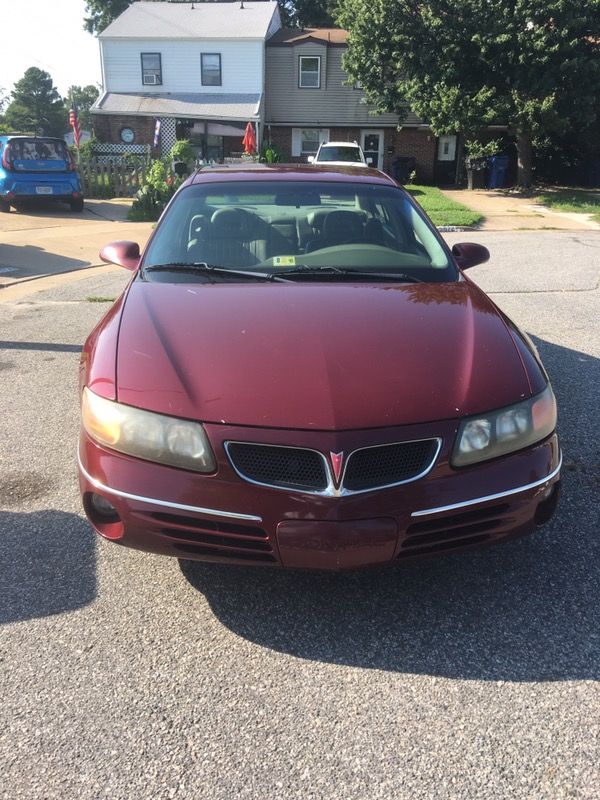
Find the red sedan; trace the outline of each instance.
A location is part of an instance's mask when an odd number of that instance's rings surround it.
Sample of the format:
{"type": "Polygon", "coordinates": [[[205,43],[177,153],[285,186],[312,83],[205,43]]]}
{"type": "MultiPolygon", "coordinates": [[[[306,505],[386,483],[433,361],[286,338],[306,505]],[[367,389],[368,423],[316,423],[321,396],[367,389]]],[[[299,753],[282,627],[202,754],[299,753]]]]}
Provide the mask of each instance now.
{"type": "Polygon", "coordinates": [[[142,255],[134,242],[117,242],[104,248],[101,257],[133,271],[128,287],[85,342],[81,364],[82,425],[79,452],[80,482],[85,512],[99,534],[120,544],[167,555],[218,562],[342,570],[459,550],[530,533],[553,516],[558,497],[561,456],[556,430],[556,405],[548,377],[531,342],[463,272],[490,257],[485,247],[474,244],[448,246],[408,194],[380,172],[356,168],[320,168],[307,165],[203,170],[185,182],[167,208],[142,255]]]}

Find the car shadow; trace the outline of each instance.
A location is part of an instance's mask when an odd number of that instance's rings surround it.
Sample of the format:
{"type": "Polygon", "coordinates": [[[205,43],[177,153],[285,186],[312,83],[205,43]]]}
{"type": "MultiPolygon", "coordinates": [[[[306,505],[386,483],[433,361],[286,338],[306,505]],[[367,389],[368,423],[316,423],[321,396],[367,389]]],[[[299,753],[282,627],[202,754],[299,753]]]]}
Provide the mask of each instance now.
{"type": "Polygon", "coordinates": [[[181,561],[181,569],[187,580],[205,596],[217,618],[233,632],[259,645],[306,659],[358,667],[462,679],[506,681],[558,681],[600,678],[600,548],[598,502],[600,475],[598,453],[600,361],[585,354],[536,339],[539,351],[551,376],[561,411],[559,424],[564,454],[563,495],[556,517],[533,536],[476,551],[452,555],[393,568],[337,574],[281,571],[181,561]]]}
{"type": "Polygon", "coordinates": [[[28,513],[0,511],[0,623],[9,623],[49,616],[75,610],[92,602],[96,596],[96,545],[94,531],[85,520],[74,514],[56,510],[44,510],[28,513]]]}
{"type": "Polygon", "coordinates": [[[0,288],[2,284],[2,278],[6,277],[12,279],[71,271],[91,265],[89,261],[67,257],[62,254],[50,252],[41,247],[30,245],[16,245],[0,243],[0,288]]]}

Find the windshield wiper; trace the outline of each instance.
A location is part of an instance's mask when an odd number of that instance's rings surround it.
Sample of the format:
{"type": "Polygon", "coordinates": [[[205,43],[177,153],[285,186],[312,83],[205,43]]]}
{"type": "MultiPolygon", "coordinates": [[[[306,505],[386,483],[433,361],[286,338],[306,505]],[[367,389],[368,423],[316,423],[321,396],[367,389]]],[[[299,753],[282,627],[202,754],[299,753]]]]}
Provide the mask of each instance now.
{"type": "Polygon", "coordinates": [[[344,277],[353,278],[370,278],[395,281],[425,283],[422,279],[404,273],[394,272],[385,272],[363,271],[329,265],[321,266],[313,266],[301,264],[293,268],[280,270],[276,272],[268,273],[268,280],[287,279],[295,275],[308,277],[313,276],[317,277],[322,275],[335,276],[339,275],[344,277]]]}
{"type": "Polygon", "coordinates": [[[225,274],[252,279],[267,280],[273,280],[270,273],[263,273],[244,270],[232,269],[217,265],[210,264],[206,262],[170,262],[162,264],[155,264],[143,267],[143,273],[151,272],[166,271],[212,274],[225,274]]]}

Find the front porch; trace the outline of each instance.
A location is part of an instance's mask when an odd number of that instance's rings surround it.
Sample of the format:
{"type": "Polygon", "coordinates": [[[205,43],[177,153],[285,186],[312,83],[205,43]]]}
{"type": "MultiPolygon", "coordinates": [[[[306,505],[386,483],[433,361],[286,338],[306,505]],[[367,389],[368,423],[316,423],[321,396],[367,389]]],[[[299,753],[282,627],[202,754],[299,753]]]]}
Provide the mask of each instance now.
{"type": "Polygon", "coordinates": [[[262,126],[262,95],[222,94],[146,94],[142,95],[111,93],[105,93],[92,108],[95,133],[99,142],[118,148],[120,152],[127,152],[141,145],[151,146],[153,155],[167,157],[176,141],[183,139],[190,140],[198,161],[206,163],[222,163],[226,159],[241,154],[243,149],[242,142],[246,126],[249,121],[254,125],[258,150],[261,146],[262,126]]]}

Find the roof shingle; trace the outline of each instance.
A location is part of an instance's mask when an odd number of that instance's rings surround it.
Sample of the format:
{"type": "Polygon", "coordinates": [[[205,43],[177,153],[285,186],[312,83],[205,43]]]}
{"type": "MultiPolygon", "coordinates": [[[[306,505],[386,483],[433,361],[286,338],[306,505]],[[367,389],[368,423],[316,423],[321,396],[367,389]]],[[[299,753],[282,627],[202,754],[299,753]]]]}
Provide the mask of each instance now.
{"type": "Polygon", "coordinates": [[[277,6],[276,0],[263,0],[259,2],[244,0],[242,9],[240,2],[176,2],[150,2],[146,0],[141,0],[131,4],[124,12],[100,33],[99,38],[131,38],[190,39],[265,38],[277,6]]]}

